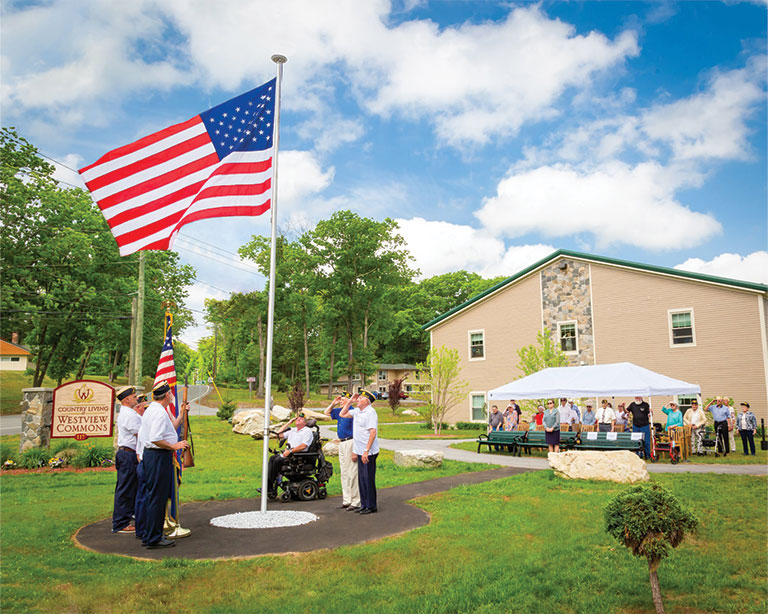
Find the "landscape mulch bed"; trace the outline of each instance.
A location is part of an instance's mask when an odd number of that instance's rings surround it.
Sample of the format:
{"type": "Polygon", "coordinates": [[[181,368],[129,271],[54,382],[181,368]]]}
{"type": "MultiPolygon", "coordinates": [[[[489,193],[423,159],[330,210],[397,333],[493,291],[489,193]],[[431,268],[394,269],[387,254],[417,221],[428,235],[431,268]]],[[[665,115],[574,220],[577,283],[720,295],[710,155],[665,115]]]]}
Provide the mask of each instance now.
{"type": "Polygon", "coordinates": [[[115,466],[110,466],[108,467],[93,467],[85,468],[63,467],[56,468],[46,467],[31,469],[25,469],[21,468],[17,469],[3,469],[0,475],[13,475],[35,473],[59,473],[63,472],[72,473],[95,472],[106,471],[115,471],[115,466]]]}

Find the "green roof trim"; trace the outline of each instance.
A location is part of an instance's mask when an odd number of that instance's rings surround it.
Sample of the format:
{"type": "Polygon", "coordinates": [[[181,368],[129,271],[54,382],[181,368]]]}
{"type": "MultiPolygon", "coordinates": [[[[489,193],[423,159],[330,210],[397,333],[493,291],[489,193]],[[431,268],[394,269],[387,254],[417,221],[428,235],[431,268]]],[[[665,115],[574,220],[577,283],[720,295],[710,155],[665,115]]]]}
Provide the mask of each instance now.
{"type": "Polygon", "coordinates": [[[665,274],[692,280],[723,284],[761,292],[768,293],[768,285],[685,271],[677,269],[623,260],[568,250],[559,249],[548,256],[455,307],[422,326],[421,330],[427,330],[458,312],[509,284],[524,277],[541,266],[561,256],[632,268],[649,272],[665,274]]]}

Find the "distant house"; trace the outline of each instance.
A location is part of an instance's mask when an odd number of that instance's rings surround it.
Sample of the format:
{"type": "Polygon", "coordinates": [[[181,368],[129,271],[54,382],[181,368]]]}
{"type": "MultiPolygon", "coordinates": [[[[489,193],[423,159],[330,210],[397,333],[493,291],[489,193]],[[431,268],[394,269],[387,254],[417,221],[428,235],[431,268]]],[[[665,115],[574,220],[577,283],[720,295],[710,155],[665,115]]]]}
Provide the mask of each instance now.
{"type": "MultiPolygon", "coordinates": [[[[758,418],[768,418],[768,286],[575,252],[561,250],[432,320],[422,327],[430,332],[431,347],[445,346],[459,350],[463,377],[471,386],[466,399],[449,410],[447,421],[484,421],[487,391],[520,377],[518,349],[536,342],[537,333],[546,327],[573,365],[605,364],[626,361],[701,386],[703,399],[718,395],[735,397],[737,404],[747,400],[758,418]]],[[[654,408],[673,398],[653,398],[654,408]]],[[[685,409],[692,399],[676,398],[685,409]]]]}
{"type": "MultiPolygon", "coordinates": [[[[419,370],[417,366],[403,363],[391,364],[377,364],[375,373],[364,381],[361,374],[353,374],[351,384],[348,376],[343,376],[333,383],[332,395],[348,391],[355,392],[362,388],[373,391],[386,392],[389,383],[395,379],[405,377],[403,384],[403,389],[408,395],[422,387],[419,378],[419,370]]],[[[328,384],[320,385],[320,394],[328,394],[328,384]]]]}
{"type": "Polygon", "coordinates": [[[18,344],[3,340],[0,340],[0,371],[25,371],[28,366],[28,361],[31,355],[27,349],[18,344]]]}

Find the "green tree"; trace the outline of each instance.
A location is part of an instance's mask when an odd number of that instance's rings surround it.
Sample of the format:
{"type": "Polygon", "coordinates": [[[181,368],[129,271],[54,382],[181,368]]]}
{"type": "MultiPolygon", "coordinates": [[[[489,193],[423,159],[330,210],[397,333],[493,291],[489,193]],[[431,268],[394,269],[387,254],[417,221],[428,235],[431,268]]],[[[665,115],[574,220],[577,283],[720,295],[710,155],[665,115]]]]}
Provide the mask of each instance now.
{"type": "Polygon", "coordinates": [[[664,610],[657,573],[661,561],[671,554],[671,549],[680,545],[686,535],[696,529],[698,521],[692,513],[683,507],[673,495],[659,485],[635,485],[613,499],[604,510],[605,527],[607,532],[623,545],[630,549],[635,556],[647,558],[653,599],[657,614],[663,614],[664,610]]]}
{"type": "MultiPolygon", "coordinates": [[[[42,159],[32,145],[12,129],[3,128],[0,134],[0,268],[2,275],[0,334],[5,338],[18,331],[23,343],[31,347],[35,360],[33,386],[40,386],[46,374],[60,381],[72,373],[83,376],[92,356],[109,356],[114,370],[120,357],[127,355],[130,336],[131,296],[136,292],[136,256],[121,258],[108,226],[88,193],[82,190],[61,188],[53,177],[53,167],[42,159]]],[[[144,352],[144,373],[154,373],[163,337],[161,301],[169,299],[182,306],[175,326],[178,334],[190,317],[183,309],[184,287],[194,274],[191,268],[179,266],[176,254],[169,252],[148,253],[148,286],[144,348],[157,347],[157,352],[144,352]],[[155,317],[160,324],[153,328],[155,317]]]]}
{"type": "Polygon", "coordinates": [[[427,402],[421,411],[431,422],[436,435],[440,434],[445,415],[449,408],[465,399],[470,385],[459,377],[461,370],[458,350],[444,346],[434,347],[429,351],[426,361],[416,365],[420,372],[420,378],[422,385],[419,390],[414,392],[412,396],[427,402]]]}

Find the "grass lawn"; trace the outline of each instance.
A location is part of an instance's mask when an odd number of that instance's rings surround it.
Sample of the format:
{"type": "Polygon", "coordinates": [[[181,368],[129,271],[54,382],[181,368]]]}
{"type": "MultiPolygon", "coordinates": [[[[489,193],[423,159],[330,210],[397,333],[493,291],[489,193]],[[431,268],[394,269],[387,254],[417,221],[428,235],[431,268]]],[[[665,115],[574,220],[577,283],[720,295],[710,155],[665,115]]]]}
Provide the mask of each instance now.
{"type": "MultiPolygon", "coordinates": [[[[5,415],[17,414],[21,412],[19,405],[22,399],[22,389],[32,387],[33,377],[25,375],[24,372],[9,372],[3,371],[0,377],[0,414],[5,415]]],[[[124,377],[116,377],[115,381],[110,384],[116,388],[128,384],[128,378],[124,377]]],[[[52,388],[57,388],[57,381],[46,377],[43,383],[43,387],[52,388]]],[[[85,375],[84,379],[90,379],[105,382],[107,382],[107,376],[93,375],[85,375]]],[[[153,383],[153,378],[144,378],[144,385],[146,390],[150,390],[153,383]]]]}
{"type": "MultiPolygon", "coordinates": [[[[748,456],[743,455],[740,438],[737,442],[737,451],[729,453],[727,457],[720,456],[716,459],[712,453],[702,456],[694,456],[690,457],[691,464],[727,464],[731,465],[748,464],[764,464],[768,463],[768,451],[761,450],[758,442],[756,442],[756,454],[748,456]]],[[[451,445],[452,449],[453,448],[477,452],[477,442],[464,442],[451,445]]],[[[546,458],[548,452],[544,450],[531,450],[531,456],[546,458]]],[[[664,454],[662,458],[659,459],[658,463],[669,463],[668,455],[664,454]]],[[[483,452],[488,452],[487,445],[482,448],[483,452]]],[[[506,452],[500,452],[497,454],[509,454],[506,452]]]]}
{"type": "MultiPolygon", "coordinates": [[[[653,612],[646,562],[635,558],[603,531],[602,509],[624,486],[608,483],[562,481],[547,470],[472,486],[464,486],[416,501],[431,515],[431,524],[399,536],[329,551],[235,561],[183,561],[149,562],[87,552],[76,548],[69,538],[79,526],[110,515],[114,472],[8,475],[2,476],[2,612],[145,613],[261,613],[362,611],[415,613],[452,612],[653,612]]],[[[768,605],[766,545],[766,478],[753,476],[659,475],[651,479],[670,488],[701,519],[701,529],[661,565],[659,576],[667,612],[765,612],[768,605]]],[[[228,426],[211,418],[193,417],[198,466],[188,471],[181,492],[182,500],[252,496],[259,477],[261,443],[228,432],[228,426]]],[[[382,454],[376,481],[385,486],[487,467],[447,462],[441,471],[395,469],[390,454],[382,454]]],[[[329,485],[332,495],[340,490],[336,474],[329,485]]]]}
{"type": "Polygon", "coordinates": [[[379,436],[386,439],[476,439],[478,435],[481,431],[473,430],[460,430],[442,429],[440,436],[434,436],[434,430],[425,428],[420,424],[381,424],[388,418],[379,414],[380,425],[379,432],[379,436]]]}

